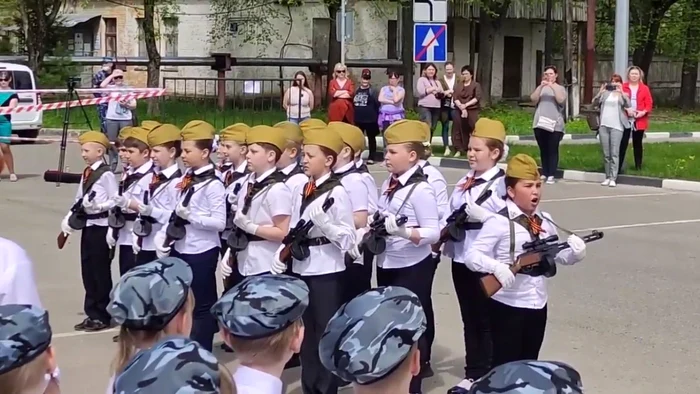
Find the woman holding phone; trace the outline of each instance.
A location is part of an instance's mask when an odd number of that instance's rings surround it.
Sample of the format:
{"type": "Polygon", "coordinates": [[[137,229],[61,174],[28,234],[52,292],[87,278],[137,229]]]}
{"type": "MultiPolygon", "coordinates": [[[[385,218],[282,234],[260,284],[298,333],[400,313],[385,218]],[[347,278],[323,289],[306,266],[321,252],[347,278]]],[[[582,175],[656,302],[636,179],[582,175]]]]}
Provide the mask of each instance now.
{"type": "Polygon", "coordinates": [[[283,107],[286,111],[288,121],[298,124],[304,120],[310,118],[312,110],[314,106],[314,100],[313,93],[310,88],[305,73],[301,71],[297,71],[294,76],[294,80],[291,87],[285,92],[283,100],[283,107]]]}

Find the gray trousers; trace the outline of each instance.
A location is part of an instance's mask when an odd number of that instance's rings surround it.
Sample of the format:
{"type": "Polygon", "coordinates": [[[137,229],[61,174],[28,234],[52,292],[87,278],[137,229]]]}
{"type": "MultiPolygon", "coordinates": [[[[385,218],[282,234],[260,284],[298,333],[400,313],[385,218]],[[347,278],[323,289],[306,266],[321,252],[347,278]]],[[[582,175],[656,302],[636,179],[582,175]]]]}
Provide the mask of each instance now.
{"type": "Polygon", "coordinates": [[[619,159],[620,146],[623,135],[623,130],[615,129],[601,125],[599,128],[599,138],[603,151],[605,168],[606,178],[612,180],[616,180],[618,175],[620,157],[619,159]]]}
{"type": "MultiPolygon", "coordinates": [[[[133,120],[115,120],[105,119],[105,128],[106,134],[109,140],[114,143],[118,140],[118,136],[121,129],[125,127],[133,126],[133,120]]],[[[118,157],[118,151],[113,144],[109,150],[109,163],[112,171],[116,171],[119,160],[118,157]]]]}

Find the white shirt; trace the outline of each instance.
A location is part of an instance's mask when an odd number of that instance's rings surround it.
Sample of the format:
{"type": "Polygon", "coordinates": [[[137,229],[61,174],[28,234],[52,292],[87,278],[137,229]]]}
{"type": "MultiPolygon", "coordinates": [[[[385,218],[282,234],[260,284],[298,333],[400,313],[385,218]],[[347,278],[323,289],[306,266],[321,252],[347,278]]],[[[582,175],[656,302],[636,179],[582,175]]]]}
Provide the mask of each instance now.
{"type": "MultiPolygon", "coordinates": [[[[480,176],[475,179],[480,179],[486,182],[472,187],[467,191],[461,190],[466,181],[470,177],[474,177],[474,171],[470,170],[465,177],[461,178],[457,183],[453,191],[449,201],[450,211],[456,211],[465,203],[474,204],[479,197],[485,190],[489,182],[502,171],[496,166],[485,172],[480,176]]],[[[457,262],[465,262],[468,249],[471,244],[479,232],[479,230],[467,230],[464,241],[460,242],[446,241],[444,248],[444,254],[457,262]]],[[[503,196],[505,195],[505,186],[504,177],[502,176],[490,184],[491,195],[480,206],[490,212],[496,214],[506,206],[503,196]]]]}
{"type": "Polygon", "coordinates": [[[422,169],[427,178],[428,183],[433,187],[437,199],[439,219],[442,223],[450,213],[448,201],[447,182],[443,175],[436,167],[431,165],[425,160],[419,160],[418,164],[422,169]]]}
{"type": "Polygon", "coordinates": [[[418,182],[410,185],[406,185],[407,180],[421,167],[417,164],[397,178],[401,186],[405,185],[395,192],[392,199],[388,201],[388,197],[385,193],[389,186],[391,177],[383,182],[379,199],[378,208],[381,214],[405,215],[408,219],[406,226],[411,227],[419,232],[421,239],[418,245],[406,239],[396,236],[387,236],[386,241],[386,251],[377,257],[377,267],[388,269],[410,267],[420,262],[431,254],[431,245],[438,241],[440,233],[437,202],[434,189],[426,182],[418,182]],[[406,198],[410,190],[415,188],[406,202],[406,198]]]}
{"type": "MultiPolygon", "coordinates": [[[[368,191],[365,183],[362,178],[362,174],[356,171],[356,172],[351,173],[344,176],[340,179],[342,184],[349,196],[353,213],[364,211],[368,211],[369,203],[369,191],[368,191]]],[[[337,174],[341,174],[356,167],[354,162],[351,162],[333,171],[337,174]]]]}
{"type": "MultiPolygon", "coordinates": [[[[132,120],[132,115],[131,110],[127,107],[120,104],[118,100],[113,100],[108,102],[107,110],[105,115],[105,119],[112,120],[124,120],[128,121],[132,120]]],[[[124,93],[115,92],[110,94],[110,97],[116,97],[124,93]]],[[[119,88],[126,88],[126,86],[123,86],[119,88]]],[[[128,101],[132,101],[132,99],[128,101]]]]}
{"type": "MultiPolygon", "coordinates": [[[[302,261],[293,259],[293,272],[303,276],[321,275],[345,271],[344,254],[355,245],[355,229],[350,198],[342,185],[338,185],[328,192],[322,194],[309,203],[304,212],[300,212],[302,203],[304,184],[292,192],[293,203],[290,224],[291,231],[302,218],[306,221],[310,220],[309,215],[314,208],[323,204],[329,193],[334,199],[334,203],[327,212],[338,236],[333,239],[316,227],[312,227],[308,235],[309,238],[328,237],[331,243],[323,245],[310,247],[310,257],[302,261]]],[[[328,180],[331,174],[329,173],[315,181],[317,187],[321,185],[328,180]]]]}
{"type": "MultiPolygon", "coordinates": [[[[95,182],[90,191],[95,193],[94,201],[99,204],[108,203],[109,207],[104,211],[108,211],[112,206],[112,197],[118,193],[118,186],[115,176],[110,170],[101,175],[99,179],[95,182]]],[[[93,219],[87,220],[86,226],[102,226],[106,227],[108,223],[107,217],[99,219],[93,219]]],[[[78,187],[75,199],[76,202],[83,197],[83,177],[81,177],[81,183],[78,187]]],[[[100,160],[89,167],[94,171],[104,163],[100,160]]]]}
{"type": "Polygon", "coordinates": [[[619,102],[620,94],[616,93],[610,93],[607,98],[602,104],[603,108],[600,119],[600,125],[606,127],[622,131],[623,128],[620,117],[620,111],[621,111],[619,102]]]}
{"type": "Polygon", "coordinates": [[[14,242],[4,238],[0,238],[0,305],[15,304],[30,305],[41,307],[41,304],[36,284],[32,263],[26,251],[14,242]]]}
{"type": "MultiPolygon", "coordinates": [[[[190,224],[186,225],[186,234],[185,238],[174,243],[173,249],[183,254],[196,254],[205,252],[220,246],[219,232],[224,231],[226,222],[225,192],[223,184],[217,179],[205,181],[192,186],[195,191],[188,206],[191,214],[189,220],[190,224]]],[[[213,165],[209,164],[194,171],[195,175],[213,169],[213,165]]],[[[178,193],[178,203],[184,199],[186,193],[178,193]]],[[[163,227],[162,231],[166,231],[167,227],[163,227]]]]}
{"type": "MultiPolygon", "coordinates": [[[[443,75],[443,78],[447,85],[449,89],[449,90],[453,90],[456,78],[456,76],[454,73],[453,75],[450,79],[447,75],[443,75]]],[[[454,97],[451,102],[451,107],[454,108],[454,97]]]]}
{"type": "MultiPolygon", "coordinates": [[[[378,189],[375,180],[371,174],[362,172],[364,173],[361,173],[362,179],[366,186],[368,190],[368,214],[373,215],[377,211],[378,207],[378,189]]],[[[363,161],[364,160],[360,159],[355,162],[357,168],[359,168],[363,165],[363,161]]]]}
{"type": "MultiPolygon", "coordinates": [[[[123,191],[123,196],[129,199],[135,199],[136,201],[143,202],[145,193],[149,190],[149,186],[153,178],[153,174],[151,171],[153,167],[153,164],[150,160],[136,169],[131,168],[124,174],[127,176],[135,174],[144,174],[139,180],[131,184],[128,188],[123,191]]],[[[125,226],[119,230],[119,236],[117,240],[118,245],[132,245],[132,232],[134,221],[126,221],[125,226]]],[[[126,214],[136,214],[137,212],[127,209],[123,209],[122,212],[126,214]]],[[[151,248],[146,250],[156,250],[151,244],[151,248]]]]}
{"type": "Polygon", "coordinates": [[[157,232],[162,230],[168,223],[171,215],[175,209],[179,198],[179,190],[177,190],[177,186],[181,179],[181,176],[175,177],[174,176],[179,167],[175,164],[159,172],[164,176],[168,178],[168,180],[159,185],[149,197],[149,204],[152,208],[151,216],[157,221],[152,226],[152,230],[150,235],[142,240],[142,250],[149,251],[155,251],[154,239],[157,232]]]}
{"type": "Polygon", "coordinates": [[[236,370],[233,376],[237,392],[240,394],[283,394],[283,383],[279,378],[261,371],[240,365],[236,370]]]}
{"type": "MultiPolygon", "coordinates": [[[[498,264],[512,265],[510,250],[510,230],[509,219],[502,215],[497,214],[489,216],[468,251],[465,262],[468,267],[474,271],[486,273],[493,273],[498,264]]],[[[547,303],[547,295],[546,278],[542,276],[534,277],[522,274],[516,274],[514,284],[508,288],[502,289],[495,293],[492,298],[504,304],[514,307],[532,309],[542,309],[547,303]]],[[[523,253],[522,245],[532,240],[526,228],[515,222],[514,227],[515,238],[514,247],[514,258],[523,253]]],[[[535,213],[542,218],[542,231],[539,235],[540,239],[557,234],[556,228],[551,222],[551,215],[539,211],[535,213]]],[[[581,261],[574,257],[571,249],[566,249],[556,254],[555,263],[565,265],[571,265],[581,261]]],[[[510,200],[506,200],[506,206],[511,221],[524,213],[510,200]]]]}
{"type": "MultiPolygon", "coordinates": [[[[305,185],[309,178],[302,172],[294,175],[288,178],[285,182],[290,191],[294,191],[299,187],[305,185]]],[[[280,170],[286,177],[299,165],[296,163],[294,163],[280,170]]]]}
{"type": "MultiPolygon", "coordinates": [[[[291,192],[283,182],[277,182],[264,188],[253,197],[250,208],[247,213],[248,218],[261,227],[273,227],[273,218],[280,216],[291,216],[291,192]]],[[[237,253],[239,274],[245,276],[252,276],[270,271],[274,256],[281,243],[267,240],[250,241],[247,248],[237,253]]],[[[247,182],[243,186],[244,191],[238,194],[238,201],[237,206],[239,210],[243,209],[248,186],[263,181],[278,170],[274,168],[265,172],[255,179],[252,175],[246,178],[247,182]]]]}

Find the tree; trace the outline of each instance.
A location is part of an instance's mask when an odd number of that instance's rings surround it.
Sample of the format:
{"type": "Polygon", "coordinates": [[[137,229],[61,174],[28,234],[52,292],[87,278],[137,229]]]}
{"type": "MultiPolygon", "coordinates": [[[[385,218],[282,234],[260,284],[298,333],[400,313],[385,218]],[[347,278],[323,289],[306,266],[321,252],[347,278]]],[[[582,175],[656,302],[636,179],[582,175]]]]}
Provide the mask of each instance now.
{"type": "Polygon", "coordinates": [[[488,106],[491,102],[491,85],[493,73],[493,59],[495,38],[499,32],[511,2],[511,0],[485,0],[480,3],[480,16],[479,27],[480,31],[479,50],[479,55],[477,71],[477,80],[480,84],[482,88],[483,100],[483,105],[488,106]]]}
{"type": "Polygon", "coordinates": [[[682,109],[688,111],[694,109],[696,104],[696,100],[698,71],[698,62],[700,59],[700,25],[696,22],[700,16],[700,0],[689,0],[684,2],[686,29],[683,59],[679,105],[682,109]]]}
{"type": "Polygon", "coordinates": [[[49,49],[53,47],[50,38],[55,28],[59,22],[59,11],[68,4],[74,4],[77,0],[3,0],[4,6],[14,11],[16,17],[20,26],[20,31],[26,47],[28,58],[28,65],[33,71],[38,72],[49,49]]]}
{"type": "Polygon", "coordinates": [[[678,0],[639,0],[635,2],[634,7],[630,4],[630,9],[637,12],[631,12],[631,22],[638,25],[641,32],[641,38],[634,47],[633,56],[633,64],[638,65],[644,72],[647,79],[649,71],[657,46],[657,40],[659,36],[660,29],[665,16],[669,10],[678,0]]]}

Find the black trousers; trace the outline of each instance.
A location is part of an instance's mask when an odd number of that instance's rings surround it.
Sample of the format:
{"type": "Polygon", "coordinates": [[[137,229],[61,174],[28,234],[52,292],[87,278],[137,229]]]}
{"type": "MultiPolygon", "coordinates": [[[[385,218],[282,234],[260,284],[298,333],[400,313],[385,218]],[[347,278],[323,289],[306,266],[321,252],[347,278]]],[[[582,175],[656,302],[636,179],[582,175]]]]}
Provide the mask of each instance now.
{"type": "Polygon", "coordinates": [[[547,177],[554,176],[558,167],[559,159],[559,146],[564,134],[561,132],[551,132],[546,130],[535,128],[534,131],[535,136],[540,152],[542,167],[542,175],[547,177]]]}
{"type": "Polygon", "coordinates": [[[460,309],[463,326],[463,331],[465,346],[465,379],[477,380],[490,371],[492,360],[492,350],[491,325],[489,311],[489,299],[481,289],[480,280],[485,274],[471,271],[465,264],[452,261],[452,278],[460,309]]]}
{"type": "Polygon", "coordinates": [[[637,130],[633,132],[632,129],[624,129],[623,135],[620,146],[619,161],[619,173],[622,173],[624,165],[626,154],[628,148],[630,137],[632,138],[635,169],[639,170],[642,166],[643,156],[643,144],[644,130],[637,130]]]}
{"type": "MultiPolygon", "coordinates": [[[[418,297],[422,305],[426,315],[427,325],[426,333],[419,339],[418,346],[420,353],[420,360],[422,368],[428,365],[430,361],[432,340],[434,339],[434,317],[431,292],[432,288],[432,281],[435,271],[435,260],[430,253],[429,255],[418,263],[410,267],[390,269],[377,268],[377,281],[379,286],[401,286],[415,293],[418,297]],[[428,331],[432,330],[432,338],[430,338],[428,331]]],[[[411,379],[409,392],[416,393],[422,392],[422,372],[411,379]]]]}
{"type": "Polygon", "coordinates": [[[216,247],[198,254],[183,254],[173,249],[169,256],[181,258],[192,268],[193,278],[191,289],[195,298],[195,305],[193,313],[193,324],[190,338],[196,341],[203,347],[211,352],[213,347],[213,338],[218,329],[217,321],[209,311],[218,298],[215,273],[217,266],[220,247],[216,247]]]}
{"type": "Polygon", "coordinates": [[[547,306],[541,309],[516,308],[491,299],[490,304],[490,310],[493,346],[493,368],[509,362],[521,360],[537,360],[544,339],[547,317],[547,306]]]}
{"type": "Polygon", "coordinates": [[[118,256],[119,270],[120,276],[122,276],[131,269],[136,266],[136,257],[133,252],[133,249],[131,245],[117,245],[118,249],[118,256]]]}
{"type": "Polygon", "coordinates": [[[81,274],[85,292],[84,305],[84,311],[88,318],[110,324],[111,318],[106,309],[110,299],[109,297],[112,285],[110,251],[106,242],[106,238],[108,227],[98,226],[90,226],[84,228],[81,233],[80,247],[81,259],[81,274]]]}
{"type": "Polygon", "coordinates": [[[336,394],[338,390],[339,379],[323,367],[319,358],[319,345],[321,337],[330,319],[345,301],[344,285],[346,278],[344,271],[330,274],[313,276],[300,276],[309,288],[309,304],[302,317],[305,328],[305,333],[300,353],[301,365],[301,385],[303,394],[336,394]]]}
{"type": "Polygon", "coordinates": [[[363,264],[358,264],[354,263],[347,265],[345,273],[346,274],[345,295],[344,302],[348,302],[359,295],[371,288],[371,280],[373,271],[374,255],[367,253],[362,256],[363,264]]]}
{"type": "Polygon", "coordinates": [[[376,120],[373,122],[356,122],[355,125],[362,130],[362,132],[366,135],[368,142],[369,160],[375,160],[376,158],[377,149],[376,138],[379,134],[379,126],[376,120]]]}
{"type": "MultiPolygon", "coordinates": [[[[141,250],[135,258],[135,266],[139,266],[157,260],[157,255],[155,251],[151,251],[141,250]]],[[[121,254],[121,249],[120,252],[121,254]]]]}

